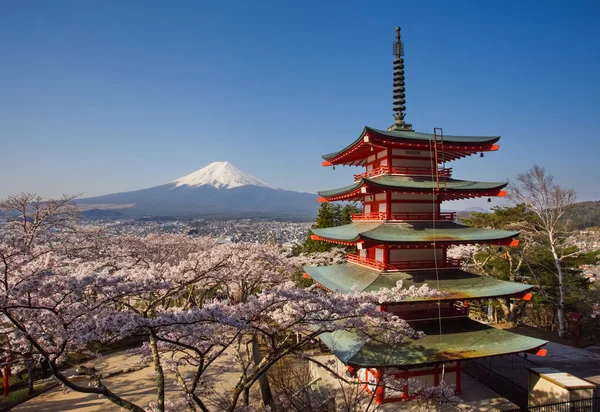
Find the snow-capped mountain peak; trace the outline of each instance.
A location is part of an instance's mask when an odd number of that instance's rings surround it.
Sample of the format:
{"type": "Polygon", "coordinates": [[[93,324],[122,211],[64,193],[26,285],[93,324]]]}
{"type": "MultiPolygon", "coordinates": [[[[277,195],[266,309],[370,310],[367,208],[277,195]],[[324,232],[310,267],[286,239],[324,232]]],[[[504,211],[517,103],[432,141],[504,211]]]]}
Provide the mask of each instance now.
{"type": "Polygon", "coordinates": [[[237,187],[249,185],[276,189],[276,188],[250,175],[243,172],[228,162],[214,162],[199,170],[174,181],[176,187],[183,186],[195,187],[209,185],[219,189],[229,189],[237,187]]]}

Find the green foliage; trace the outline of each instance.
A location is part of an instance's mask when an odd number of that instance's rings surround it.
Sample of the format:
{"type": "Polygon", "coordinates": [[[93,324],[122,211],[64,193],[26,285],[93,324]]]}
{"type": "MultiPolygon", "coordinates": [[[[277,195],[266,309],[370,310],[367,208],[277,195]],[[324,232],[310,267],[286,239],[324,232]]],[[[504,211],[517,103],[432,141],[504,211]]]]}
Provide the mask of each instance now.
{"type": "MultiPolygon", "coordinates": [[[[485,275],[508,281],[528,283],[536,286],[537,291],[532,302],[526,306],[525,318],[532,326],[548,328],[555,319],[554,313],[556,309],[559,292],[559,284],[554,259],[546,239],[532,232],[530,228],[539,222],[537,215],[530,212],[523,204],[510,207],[494,207],[491,213],[473,213],[467,218],[462,218],[462,223],[473,227],[499,229],[521,230],[520,243],[518,247],[494,246],[484,247],[474,255],[471,264],[473,270],[485,275]]],[[[583,264],[597,264],[599,252],[578,253],[574,246],[563,246],[559,251],[560,255],[570,255],[561,261],[564,272],[564,282],[568,286],[565,298],[565,311],[577,310],[581,297],[589,293],[590,284],[581,274],[579,266],[583,264]]]]}
{"type": "MultiPolygon", "coordinates": [[[[326,202],[321,205],[313,228],[325,228],[339,226],[351,223],[352,222],[351,218],[352,214],[361,213],[362,209],[355,203],[350,203],[343,206],[339,204],[330,203],[326,202]]],[[[330,243],[319,241],[315,241],[310,238],[311,234],[310,232],[302,248],[302,252],[306,253],[323,252],[328,251],[335,247],[335,245],[330,243]]]]}
{"type": "Polygon", "coordinates": [[[315,283],[314,282],[312,278],[304,278],[304,269],[300,269],[293,274],[292,275],[292,279],[296,286],[302,288],[306,288],[311,286],[315,283]]]}
{"type": "Polygon", "coordinates": [[[580,254],[578,257],[577,262],[578,264],[589,265],[593,265],[600,264],[600,250],[595,250],[597,251],[592,251],[580,254]]]}
{"type": "Polygon", "coordinates": [[[583,229],[598,226],[600,226],[600,201],[588,201],[576,203],[565,213],[565,218],[570,220],[570,229],[583,229]]]}
{"type": "Polygon", "coordinates": [[[512,228],[524,222],[533,222],[538,218],[535,214],[527,210],[526,205],[520,204],[512,207],[498,206],[492,208],[492,213],[487,213],[473,212],[470,216],[461,219],[462,223],[469,226],[481,228],[502,229],[507,229],[512,228]]]}

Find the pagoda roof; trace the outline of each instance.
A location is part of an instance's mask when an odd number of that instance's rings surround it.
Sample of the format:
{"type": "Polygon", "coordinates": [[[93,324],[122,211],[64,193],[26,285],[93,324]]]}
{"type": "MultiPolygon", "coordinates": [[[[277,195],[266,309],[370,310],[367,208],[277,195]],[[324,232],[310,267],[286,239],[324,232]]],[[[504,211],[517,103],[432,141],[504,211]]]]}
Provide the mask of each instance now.
{"type": "Polygon", "coordinates": [[[518,334],[495,328],[465,317],[441,319],[441,327],[442,333],[440,337],[440,323],[439,319],[414,322],[410,325],[416,330],[422,331],[426,334],[425,338],[414,340],[406,339],[406,343],[391,346],[371,340],[357,333],[345,331],[337,331],[318,335],[321,340],[342,362],[360,367],[416,367],[448,361],[453,361],[519,353],[533,350],[545,345],[547,341],[518,334]]]}
{"type": "MultiPolygon", "coordinates": [[[[369,127],[365,127],[359,137],[349,145],[341,150],[321,156],[327,161],[334,160],[341,155],[352,149],[357,147],[365,142],[365,137],[373,138],[384,143],[389,143],[399,145],[405,144],[408,147],[413,144],[417,149],[419,146],[428,147],[430,141],[436,141],[436,136],[432,134],[405,130],[384,131],[369,127]]],[[[443,145],[447,151],[455,150],[472,152],[471,154],[480,151],[497,150],[497,147],[493,149],[493,144],[499,140],[501,136],[463,136],[443,135],[443,145]]],[[[449,154],[440,158],[440,161],[447,161],[462,157],[469,154],[457,155],[449,154]]],[[[437,136],[438,143],[441,137],[437,136]]]]}
{"type": "MultiPolygon", "coordinates": [[[[434,134],[404,130],[399,130],[385,131],[369,127],[366,126],[363,133],[372,133],[379,136],[384,136],[393,139],[401,139],[425,141],[435,140],[434,134]]],[[[443,135],[444,142],[450,143],[470,145],[480,143],[496,143],[500,138],[500,136],[469,136],[443,135]]]]}
{"type": "MultiPolygon", "coordinates": [[[[364,177],[355,183],[351,185],[336,189],[317,192],[319,195],[326,199],[339,200],[340,197],[363,197],[374,192],[364,193],[361,192],[361,188],[365,187],[374,189],[389,190],[400,192],[408,192],[413,193],[417,192],[432,193],[432,190],[438,188],[438,184],[433,176],[407,176],[386,174],[374,177],[364,177]]],[[[455,195],[464,192],[465,196],[471,194],[487,196],[498,194],[501,189],[507,186],[508,182],[483,182],[453,179],[451,178],[440,178],[439,187],[439,195],[443,197],[447,194],[455,195]]]]}
{"type": "Polygon", "coordinates": [[[434,242],[444,244],[467,244],[496,243],[509,240],[519,235],[519,231],[512,231],[475,228],[451,222],[410,222],[396,223],[374,222],[355,222],[345,225],[328,228],[310,229],[321,240],[337,242],[352,243],[361,241],[379,244],[383,243],[390,244],[430,244],[434,242]]]}
{"type": "Polygon", "coordinates": [[[505,281],[485,276],[481,276],[457,269],[445,270],[440,270],[437,276],[434,270],[403,272],[382,272],[351,264],[342,264],[340,265],[304,267],[305,272],[315,281],[329,290],[337,292],[348,293],[359,291],[371,292],[395,287],[398,281],[402,281],[403,288],[406,289],[412,286],[419,287],[425,284],[444,293],[441,297],[413,298],[402,300],[408,302],[434,300],[459,300],[481,298],[489,298],[516,295],[530,290],[534,286],[505,281]]]}

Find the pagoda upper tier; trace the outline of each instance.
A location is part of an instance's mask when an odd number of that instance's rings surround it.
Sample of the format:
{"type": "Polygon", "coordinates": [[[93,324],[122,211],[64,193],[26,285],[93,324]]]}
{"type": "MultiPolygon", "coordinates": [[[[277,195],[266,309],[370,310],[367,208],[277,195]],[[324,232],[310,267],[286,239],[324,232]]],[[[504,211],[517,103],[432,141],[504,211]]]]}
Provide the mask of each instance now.
{"type": "Polygon", "coordinates": [[[504,182],[481,182],[453,179],[448,177],[442,179],[441,183],[432,176],[412,176],[385,174],[372,177],[361,177],[358,181],[351,185],[336,189],[317,192],[321,197],[320,201],[336,201],[340,200],[359,201],[370,195],[388,192],[407,194],[426,194],[431,195],[435,189],[444,189],[436,193],[439,201],[454,200],[478,197],[505,196],[506,192],[502,190],[508,183],[504,182]]]}
{"type": "Polygon", "coordinates": [[[360,244],[365,247],[384,244],[389,245],[430,245],[434,243],[438,245],[483,244],[515,245],[519,242],[513,239],[519,235],[518,231],[497,230],[476,228],[450,222],[415,222],[389,223],[378,221],[376,222],[356,222],[336,227],[312,229],[313,239],[348,245],[355,245],[360,244]]]}
{"type": "Polygon", "coordinates": [[[363,166],[367,164],[367,159],[375,149],[379,150],[386,149],[433,151],[433,145],[437,143],[437,162],[441,163],[465,157],[480,152],[497,151],[499,147],[496,143],[501,136],[458,136],[444,135],[443,139],[433,134],[424,133],[407,130],[394,130],[386,131],[365,127],[359,138],[342,150],[322,156],[324,160],[323,166],[344,165],[363,166]]]}

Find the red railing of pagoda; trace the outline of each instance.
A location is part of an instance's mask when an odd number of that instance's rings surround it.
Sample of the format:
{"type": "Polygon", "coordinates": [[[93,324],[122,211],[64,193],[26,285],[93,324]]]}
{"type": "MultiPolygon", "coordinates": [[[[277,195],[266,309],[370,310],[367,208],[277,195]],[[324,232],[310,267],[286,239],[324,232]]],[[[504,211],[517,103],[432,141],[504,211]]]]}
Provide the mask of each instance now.
{"type": "Polygon", "coordinates": [[[438,213],[422,212],[411,212],[393,213],[389,214],[384,212],[372,212],[368,213],[352,214],[352,221],[369,220],[377,220],[400,221],[429,221],[433,220],[442,221],[454,221],[456,216],[456,212],[442,212],[438,213]]]}
{"type": "MultiPolygon", "coordinates": [[[[436,263],[434,260],[422,261],[417,261],[397,262],[393,264],[389,264],[355,254],[347,253],[347,260],[349,262],[372,268],[379,270],[404,270],[427,269],[435,269],[436,263]]],[[[461,260],[457,259],[447,259],[444,261],[437,261],[437,267],[440,268],[459,268],[461,265],[461,260]]]]}
{"type": "Polygon", "coordinates": [[[360,256],[355,254],[347,253],[347,258],[348,262],[350,262],[361,265],[366,266],[380,270],[393,269],[390,265],[376,260],[360,256]]]}
{"type": "MultiPolygon", "coordinates": [[[[355,174],[354,177],[355,181],[362,179],[360,178],[371,177],[386,174],[415,175],[435,176],[435,170],[430,168],[422,167],[399,167],[381,166],[375,169],[359,174],[355,174]]],[[[452,173],[452,168],[443,168],[438,170],[439,177],[450,177],[452,173]]]]}

